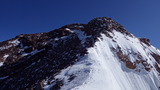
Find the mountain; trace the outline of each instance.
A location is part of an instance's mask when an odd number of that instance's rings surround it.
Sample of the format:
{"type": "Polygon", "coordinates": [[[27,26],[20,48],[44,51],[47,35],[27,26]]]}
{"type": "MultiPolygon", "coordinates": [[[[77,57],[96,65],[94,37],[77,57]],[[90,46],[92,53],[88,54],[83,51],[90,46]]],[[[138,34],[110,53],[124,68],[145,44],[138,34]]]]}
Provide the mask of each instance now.
{"type": "Polygon", "coordinates": [[[32,89],[43,90],[43,89],[48,90],[99,90],[160,90],[160,50],[151,45],[150,40],[145,38],[137,38],[132,34],[128,32],[125,28],[110,18],[104,17],[100,17],[92,20],[86,24],[72,24],[64,26],[58,29],[43,33],[31,34],[23,34],[19,35],[14,38],[0,43],[0,89],[3,90],[25,89],[28,90],[32,89]]]}

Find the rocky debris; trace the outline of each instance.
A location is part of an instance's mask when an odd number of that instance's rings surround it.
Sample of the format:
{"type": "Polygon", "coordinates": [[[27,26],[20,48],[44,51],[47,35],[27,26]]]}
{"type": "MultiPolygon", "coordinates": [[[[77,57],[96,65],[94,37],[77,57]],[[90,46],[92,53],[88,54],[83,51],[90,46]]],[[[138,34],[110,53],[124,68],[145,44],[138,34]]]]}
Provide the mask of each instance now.
{"type": "Polygon", "coordinates": [[[151,65],[147,63],[147,60],[143,60],[142,56],[138,53],[129,53],[128,55],[124,55],[121,49],[121,47],[118,47],[118,50],[112,47],[112,49],[116,54],[121,61],[125,63],[126,67],[128,67],[130,69],[136,69],[134,70],[139,72],[140,70],[137,69],[137,65],[142,64],[144,68],[143,69],[147,70],[145,71],[150,71],[151,67],[151,65]],[[133,61],[135,62],[131,62],[131,60],[127,57],[131,54],[135,54],[133,55],[137,56],[137,58],[138,60],[133,61]]]}
{"type": "Polygon", "coordinates": [[[146,38],[139,38],[140,41],[149,46],[151,45],[150,42],[150,40],[146,38]]]}
{"type": "Polygon", "coordinates": [[[155,62],[155,67],[158,72],[160,73],[160,66],[156,63],[155,62]]]}
{"type": "Polygon", "coordinates": [[[135,69],[136,68],[136,64],[130,61],[127,55],[124,55],[122,51],[120,50],[118,51],[116,51],[116,53],[120,60],[124,62],[126,64],[126,68],[127,67],[131,69],[135,69]]]}
{"type": "Polygon", "coordinates": [[[113,20],[113,19],[105,17],[98,17],[100,18],[96,18],[92,20],[88,23],[86,27],[87,27],[86,33],[90,35],[91,33],[91,35],[95,35],[96,33],[103,32],[101,33],[112,32],[114,30],[115,30],[122,33],[132,37],[132,34],[128,32],[128,31],[123,28],[123,26],[122,26],[113,20]]]}
{"type": "Polygon", "coordinates": [[[151,54],[153,58],[157,61],[158,64],[160,64],[160,55],[153,53],[151,54]]]}

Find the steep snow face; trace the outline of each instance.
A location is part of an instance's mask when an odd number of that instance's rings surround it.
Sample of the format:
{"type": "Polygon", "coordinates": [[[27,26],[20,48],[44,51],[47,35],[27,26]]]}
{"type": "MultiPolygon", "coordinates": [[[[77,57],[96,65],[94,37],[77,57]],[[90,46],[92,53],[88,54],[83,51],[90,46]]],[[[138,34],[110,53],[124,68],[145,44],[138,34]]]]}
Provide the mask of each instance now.
{"type": "MultiPolygon", "coordinates": [[[[88,49],[88,54],[83,57],[80,61],[75,63],[74,65],[67,68],[61,71],[55,78],[61,81],[63,81],[63,86],[62,84],[61,90],[160,90],[160,79],[157,71],[154,65],[155,65],[156,61],[152,55],[150,54],[155,53],[160,56],[160,51],[156,49],[152,46],[148,46],[140,41],[139,39],[133,36],[133,37],[128,36],[114,30],[111,34],[110,32],[109,34],[114,37],[112,39],[108,37],[106,37],[103,33],[96,43],[94,47],[88,49]],[[121,52],[119,56],[119,54],[120,50],[121,52]]],[[[44,88],[47,90],[52,86],[47,84],[44,88]]],[[[54,82],[52,85],[55,84],[54,82]]]]}
{"type": "MultiPolygon", "coordinates": [[[[97,42],[94,48],[90,48],[89,51],[89,58],[95,62],[92,67],[92,69],[89,77],[86,81],[86,84],[80,86],[73,89],[86,90],[127,90],[158,90],[160,83],[159,76],[155,73],[158,73],[154,69],[149,72],[142,69],[140,69],[144,71],[142,72],[137,72],[131,69],[128,69],[119,59],[113,52],[111,48],[109,47],[116,46],[111,40],[107,38],[103,35],[103,40],[99,40],[99,42],[97,42]]],[[[126,40],[125,44],[124,42],[118,42],[125,47],[122,49],[129,49],[126,45],[130,46],[130,49],[132,49],[135,51],[140,51],[143,53],[144,51],[142,52],[139,43],[137,46],[136,41],[138,44],[138,40],[133,40],[136,42],[133,42],[135,46],[131,46],[126,40]]],[[[132,60],[134,60],[137,58],[133,57],[132,56],[132,60]]],[[[125,39],[119,38],[122,41],[125,39]]],[[[139,65],[140,66],[136,68],[142,67],[144,67],[139,65]]],[[[119,37],[121,36],[119,35],[118,35],[119,37]]],[[[147,58],[149,57],[144,57],[147,58]]]]}

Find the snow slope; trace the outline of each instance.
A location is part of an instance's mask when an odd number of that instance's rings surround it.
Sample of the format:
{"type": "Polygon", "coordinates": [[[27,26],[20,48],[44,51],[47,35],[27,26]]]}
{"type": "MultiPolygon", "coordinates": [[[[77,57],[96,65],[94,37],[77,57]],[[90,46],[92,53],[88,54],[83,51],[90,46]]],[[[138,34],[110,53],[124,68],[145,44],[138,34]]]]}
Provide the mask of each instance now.
{"type": "MultiPolygon", "coordinates": [[[[160,90],[160,79],[158,75],[158,73],[154,67],[154,63],[156,62],[152,56],[151,55],[152,51],[153,52],[159,55],[160,55],[160,51],[155,48],[152,46],[148,47],[137,38],[133,36],[133,37],[128,36],[114,30],[113,33],[110,33],[111,36],[113,36],[113,39],[106,37],[103,33],[101,36],[95,44],[95,46],[88,49],[88,54],[83,57],[80,61],[75,63],[74,65],[67,68],[61,71],[55,78],[64,81],[63,85],[60,90],[160,90]],[[133,63],[134,62],[138,59],[135,53],[140,53],[142,57],[140,58],[146,61],[149,65],[148,67],[152,67],[149,71],[145,70],[145,66],[141,63],[136,64],[136,68],[135,69],[131,69],[126,66],[125,62],[124,62],[118,57],[116,53],[113,49],[118,50],[120,46],[120,48],[124,55],[128,55],[129,60],[133,63]],[[69,79],[71,75],[74,76],[73,80],[69,79]]],[[[50,85],[46,85],[44,88],[47,90],[49,89],[50,85]]]]}

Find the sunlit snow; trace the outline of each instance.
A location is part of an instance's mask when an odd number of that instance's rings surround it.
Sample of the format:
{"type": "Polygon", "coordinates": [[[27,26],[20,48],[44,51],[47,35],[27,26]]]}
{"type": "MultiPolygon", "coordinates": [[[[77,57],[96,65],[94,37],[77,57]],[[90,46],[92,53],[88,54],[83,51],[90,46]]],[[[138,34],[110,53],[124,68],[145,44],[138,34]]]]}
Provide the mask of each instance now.
{"type": "MultiPolygon", "coordinates": [[[[158,54],[160,54],[160,52],[157,50],[152,46],[146,49],[144,49],[144,44],[140,42],[138,38],[134,37],[130,37],[126,35],[124,35],[119,32],[113,31],[114,33],[115,34],[109,33],[112,34],[113,38],[116,42],[114,42],[109,38],[102,34],[102,39],[100,39],[96,42],[94,47],[88,49],[88,54],[83,57],[80,61],[75,63],[74,65],[67,68],[61,71],[61,72],[54,78],[59,79],[64,81],[64,85],[61,88],[61,90],[159,90],[160,84],[160,80],[156,70],[154,68],[149,72],[144,69],[141,68],[144,67],[140,64],[136,67],[141,69],[141,72],[136,72],[135,70],[127,68],[125,64],[118,58],[112,50],[112,47],[116,48],[119,46],[121,47],[124,54],[133,53],[131,52],[137,53],[141,53],[143,59],[148,59],[147,62],[152,65],[153,65],[154,60],[152,57],[152,62],[149,58],[152,56],[148,56],[148,53],[150,53],[154,51],[158,54]],[[71,81],[69,81],[69,77],[70,75],[74,75],[76,77],[71,81]]],[[[138,58],[133,55],[133,54],[129,55],[129,59],[133,62],[138,58]]],[[[46,90],[50,88],[51,87],[47,85],[45,88],[46,90]]]]}

